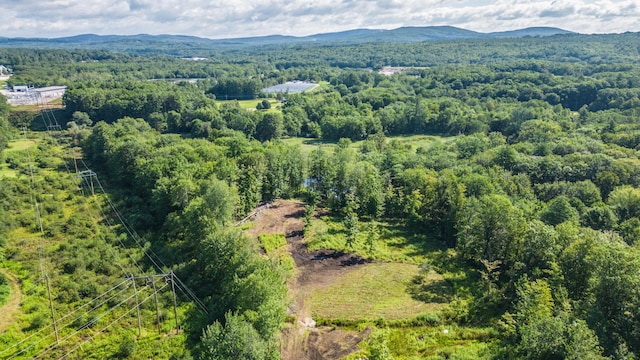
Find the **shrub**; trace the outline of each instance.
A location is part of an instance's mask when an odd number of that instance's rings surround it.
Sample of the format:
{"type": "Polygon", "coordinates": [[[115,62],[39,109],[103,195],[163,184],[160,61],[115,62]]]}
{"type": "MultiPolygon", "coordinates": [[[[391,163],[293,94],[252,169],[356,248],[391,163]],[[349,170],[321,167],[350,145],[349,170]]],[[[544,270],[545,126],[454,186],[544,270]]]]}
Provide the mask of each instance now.
{"type": "Polygon", "coordinates": [[[134,354],[137,346],[135,339],[133,337],[129,336],[122,341],[119,347],[118,351],[115,355],[119,358],[127,358],[134,354]]]}
{"type": "Polygon", "coordinates": [[[266,253],[268,254],[282,246],[286,245],[286,239],[284,234],[278,233],[280,234],[263,234],[259,236],[260,241],[266,253]]]}

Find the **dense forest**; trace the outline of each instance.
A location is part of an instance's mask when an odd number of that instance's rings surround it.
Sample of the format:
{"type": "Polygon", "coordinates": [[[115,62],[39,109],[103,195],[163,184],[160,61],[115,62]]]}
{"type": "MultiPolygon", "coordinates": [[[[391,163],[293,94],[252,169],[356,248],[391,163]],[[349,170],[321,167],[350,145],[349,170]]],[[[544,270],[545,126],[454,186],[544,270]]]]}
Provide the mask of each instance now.
{"type": "MultiPolygon", "coordinates": [[[[0,332],[0,357],[142,358],[253,359],[296,358],[287,348],[287,336],[300,320],[292,292],[304,271],[294,255],[272,249],[296,242],[290,234],[280,243],[276,236],[250,236],[253,223],[238,222],[253,212],[277,201],[300,205],[304,251],[334,251],[358,260],[353,269],[411,265],[411,275],[402,287],[418,310],[386,318],[350,308],[354,316],[337,314],[340,304],[324,313],[322,301],[307,299],[321,336],[342,330],[363,337],[350,352],[320,358],[428,359],[631,359],[640,356],[640,279],[640,35],[631,33],[616,35],[562,35],[540,38],[447,41],[401,44],[270,45],[244,49],[209,49],[208,60],[192,61],[158,53],[153,55],[95,50],[0,49],[0,63],[15,69],[8,84],[68,85],[62,103],[30,108],[0,104],[0,262],[0,305],[8,300],[13,277],[20,279],[23,302],[12,324],[0,332]],[[56,313],[65,315],[134,274],[173,274],[184,291],[175,301],[169,292],[159,294],[165,336],[140,336],[133,316],[109,334],[76,335],[72,329],[99,329],[126,312],[117,309],[104,318],[90,314],[65,328],[70,336],[97,339],[76,352],[75,344],[14,346],[48,328],[51,321],[43,270],[50,272],[56,313]],[[310,91],[266,97],[261,88],[293,80],[310,80],[320,85],[310,91]],[[43,131],[42,119],[54,115],[65,130],[43,131]],[[398,66],[403,71],[387,76],[376,71],[384,66],[398,66]],[[101,183],[77,175],[89,168],[101,183]],[[170,329],[174,309],[179,329],[170,329]],[[199,79],[172,82],[158,79],[199,79]]],[[[366,291],[350,292],[343,286],[344,297],[372,296],[366,291]]],[[[153,318],[153,305],[141,310],[153,318]]]]}

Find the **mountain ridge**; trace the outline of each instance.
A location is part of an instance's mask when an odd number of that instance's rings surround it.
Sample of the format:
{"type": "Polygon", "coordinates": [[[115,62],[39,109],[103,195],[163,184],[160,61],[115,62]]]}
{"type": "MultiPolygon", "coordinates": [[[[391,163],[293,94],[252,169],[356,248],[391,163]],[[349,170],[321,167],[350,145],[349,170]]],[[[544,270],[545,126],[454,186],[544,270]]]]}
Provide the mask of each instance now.
{"type": "Polygon", "coordinates": [[[355,29],[337,32],[321,33],[303,36],[281,35],[277,34],[261,36],[215,39],[186,35],[161,34],[157,35],[142,34],[130,35],[112,35],[80,34],[71,36],[55,38],[14,38],[0,37],[0,42],[30,42],[94,44],[127,41],[143,41],[204,44],[213,45],[251,45],[290,44],[314,42],[345,43],[388,42],[399,43],[447,40],[506,38],[515,38],[533,36],[550,36],[576,33],[559,28],[551,27],[531,27],[507,31],[484,33],[451,26],[407,26],[389,30],[379,29],[355,29]]]}

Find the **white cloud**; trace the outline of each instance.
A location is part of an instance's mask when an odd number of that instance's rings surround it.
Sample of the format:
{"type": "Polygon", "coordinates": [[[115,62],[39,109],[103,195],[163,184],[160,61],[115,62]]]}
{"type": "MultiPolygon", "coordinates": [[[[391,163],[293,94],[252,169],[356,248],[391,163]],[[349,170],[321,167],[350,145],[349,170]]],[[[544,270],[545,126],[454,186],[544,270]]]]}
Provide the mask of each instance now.
{"type": "Polygon", "coordinates": [[[0,0],[0,36],[49,37],[65,36],[83,33],[114,34],[181,34],[220,38],[277,34],[292,35],[303,35],[360,28],[393,28],[404,26],[451,25],[483,32],[508,30],[531,26],[553,26],[584,33],[596,33],[640,31],[640,4],[638,0],[495,0],[405,0],[230,0],[213,2],[202,0],[0,0]]]}

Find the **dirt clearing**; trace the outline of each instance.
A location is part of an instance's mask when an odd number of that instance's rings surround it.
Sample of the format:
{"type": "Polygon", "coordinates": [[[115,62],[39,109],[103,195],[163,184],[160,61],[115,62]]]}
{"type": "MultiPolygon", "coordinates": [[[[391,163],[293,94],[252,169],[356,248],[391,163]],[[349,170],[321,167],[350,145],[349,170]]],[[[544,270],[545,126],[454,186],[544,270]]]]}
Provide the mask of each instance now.
{"type": "Polygon", "coordinates": [[[303,228],[304,206],[303,202],[278,200],[259,212],[255,217],[253,226],[245,232],[256,238],[261,234],[276,233],[285,234],[287,245],[296,266],[296,277],[289,282],[289,293],[291,298],[290,315],[296,318],[294,324],[283,330],[281,338],[281,353],[284,360],[296,360],[303,359],[322,360],[339,359],[358,350],[357,345],[369,335],[370,329],[360,332],[339,330],[328,327],[317,327],[306,304],[313,289],[328,287],[343,276],[365,265],[368,261],[357,255],[329,250],[308,251],[304,243],[303,228]]]}
{"type": "Polygon", "coordinates": [[[16,311],[19,309],[22,297],[22,295],[19,284],[17,280],[13,275],[2,269],[0,269],[0,273],[1,273],[6,277],[9,282],[10,288],[11,290],[8,300],[4,305],[0,306],[0,314],[3,314],[0,318],[0,333],[4,332],[16,319],[16,311]]]}

